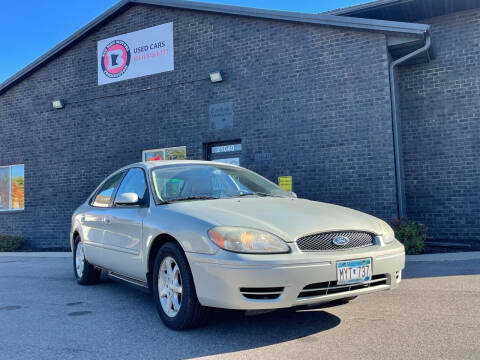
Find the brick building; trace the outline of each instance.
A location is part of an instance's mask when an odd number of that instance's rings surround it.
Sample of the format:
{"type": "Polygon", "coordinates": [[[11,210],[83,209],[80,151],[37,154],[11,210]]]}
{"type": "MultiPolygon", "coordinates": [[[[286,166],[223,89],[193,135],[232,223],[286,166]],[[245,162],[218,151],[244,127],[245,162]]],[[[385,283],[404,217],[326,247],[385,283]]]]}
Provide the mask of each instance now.
{"type": "Polygon", "coordinates": [[[480,241],[480,142],[476,139],[480,133],[480,72],[478,64],[480,53],[480,0],[421,0],[399,1],[389,0],[372,2],[364,5],[335,11],[337,15],[394,21],[416,22],[429,25],[432,44],[429,61],[408,63],[398,68],[401,134],[407,217],[426,223],[434,237],[443,239],[480,241]]]}
{"type": "MultiPolygon", "coordinates": [[[[127,164],[154,157],[182,157],[237,162],[275,181],[282,175],[293,176],[293,189],[300,197],[346,205],[388,220],[403,215],[426,223],[436,238],[474,240],[480,238],[480,197],[479,144],[474,140],[480,129],[477,110],[479,81],[475,55],[480,51],[477,27],[480,20],[480,5],[475,1],[380,1],[327,14],[303,14],[178,1],[140,0],[122,1],[0,86],[0,233],[22,235],[31,247],[67,247],[71,213],[109,173],[127,164]],[[117,58],[119,40],[142,35],[134,32],[172,23],[171,68],[152,67],[143,69],[136,62],[149,56],[139,47],[125,45],[130,57],[117,58]],[[131,65],[107,79],[99,81],[107,65],[131,65]],[[133,76],[133,68],[148,71],[146,76],[133,76]],[[19,194],[19,188],[25,189],[23,200],[19,194]],[[424,11],[413,11],[417,5],[424,11]]],[[[163,46],[162,40],[145,46],[163,46]]]]}

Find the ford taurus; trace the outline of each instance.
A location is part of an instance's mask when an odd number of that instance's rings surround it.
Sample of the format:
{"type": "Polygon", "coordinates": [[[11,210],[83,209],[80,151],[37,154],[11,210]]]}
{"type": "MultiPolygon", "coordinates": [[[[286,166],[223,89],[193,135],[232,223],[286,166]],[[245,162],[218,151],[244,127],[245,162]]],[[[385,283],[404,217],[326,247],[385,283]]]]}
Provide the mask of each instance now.
{"type": "Polygon", "coordinates": [[[364,294],[397,288],[405,261],[404,246],[396,240],[390,225],[378,218],[344,207],[301,199],[252,171],[233,165],[201,161],[154,161],[134,164],[120,169],[105,179],[86,201],[73,213],[71,233],[74,272],[78,283],[85,285],[98,283],[102,269],[110,276],[150,290],[155,300],[159,315],[168,327],[179,330],[197,326],[205,321],[212,308],[251,310],[274,309],[348,299],[364,294]]]}

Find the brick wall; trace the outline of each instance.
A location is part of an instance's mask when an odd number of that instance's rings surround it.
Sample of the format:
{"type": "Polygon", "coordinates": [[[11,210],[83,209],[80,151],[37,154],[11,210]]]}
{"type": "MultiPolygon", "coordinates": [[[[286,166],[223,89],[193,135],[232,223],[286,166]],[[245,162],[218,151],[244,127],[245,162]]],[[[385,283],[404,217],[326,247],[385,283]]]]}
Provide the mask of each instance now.
{"type": "Polygon", "coordinates": [[[435,58],[428,64],[403,67],[399,70],[402,126],[407,206],[408,217],[423,222],[430,228],[431,235],[437,238],[464,240],[480,239],[480,141],[480,73],[479,69],[480,49],[480,9],[456,13],[423,21],[432,25],[432,39],[435,58]]]}
{"type": "Polygon", "coordinates": [[[387,51],[385,35],[380,33],[161,8],[136,4],[89,35],[0,96],[0,165],[25,163],[26,209],[20,213],[0,213],[0,232],[22,234],[31,246],[67,246],[71,214],[105,176],[121,166],[140,160],[142,149],[186,145],[188,158],[203,159],[203,144],[207,142],[241,139],[243,146],[241,164],[275,180],[280,175],[293,175],[294,189],[300,196],[349,206],[389,219],[396,214],[387,51]],[[96,44],[98,40],[160,24],[174,21],[175,71],[97,87],[96,44]],[[209,130],[208,121],[209,104],[233,101],[234,127],[229,130],[209,130]],[[208,72],[221,69],[227,81],[217,84],[209,83],[208,72]],[[52,109],[50,99],[65,98],[67,108],[57,111],[52,109]],[[273,154],[271,158],[257,154],[273,154]]]}

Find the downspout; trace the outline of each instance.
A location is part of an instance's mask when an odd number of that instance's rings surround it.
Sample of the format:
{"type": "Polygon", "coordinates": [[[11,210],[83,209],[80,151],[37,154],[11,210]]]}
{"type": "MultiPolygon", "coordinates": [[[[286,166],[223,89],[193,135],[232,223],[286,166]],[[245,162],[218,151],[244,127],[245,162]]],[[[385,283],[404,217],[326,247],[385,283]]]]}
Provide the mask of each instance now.
{"type": "Polygon", "coordinates": [[[400,143],[400,131],[398,101],[397,97],[395,71],[397,66],[402,63],[424,52],[428,52],[431,46],[431,37],[428,29],[426,33],[425,45],[422,47],[390,63],[389,70],[392,113],[393,138],[395,167],[396,184],[397,200],[397,213],[398,217],[405,218],[407,215],[404,194],[404,186],[402,174],[402,167],[400,143]]]}

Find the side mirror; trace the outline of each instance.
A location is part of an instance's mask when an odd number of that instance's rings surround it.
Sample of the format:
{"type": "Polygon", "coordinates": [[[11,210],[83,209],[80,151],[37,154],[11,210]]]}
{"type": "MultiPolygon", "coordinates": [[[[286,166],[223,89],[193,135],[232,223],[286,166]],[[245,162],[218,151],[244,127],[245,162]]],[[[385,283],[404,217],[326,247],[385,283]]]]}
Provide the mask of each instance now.
{"type": "Polygon", "coordinates": [[[123,193],[119,195],[118,194],[115,200],[115,205],[122,205],[126,206],[139,205],[139,198],[137,194],[135,193],[123,193]]]}
{"type": "Polygon", "coordinates": [[[291,193],[290,191],[291,196],[295,198],[297,198],[298,197],[296,193],[292,191],[291,193]]]}

